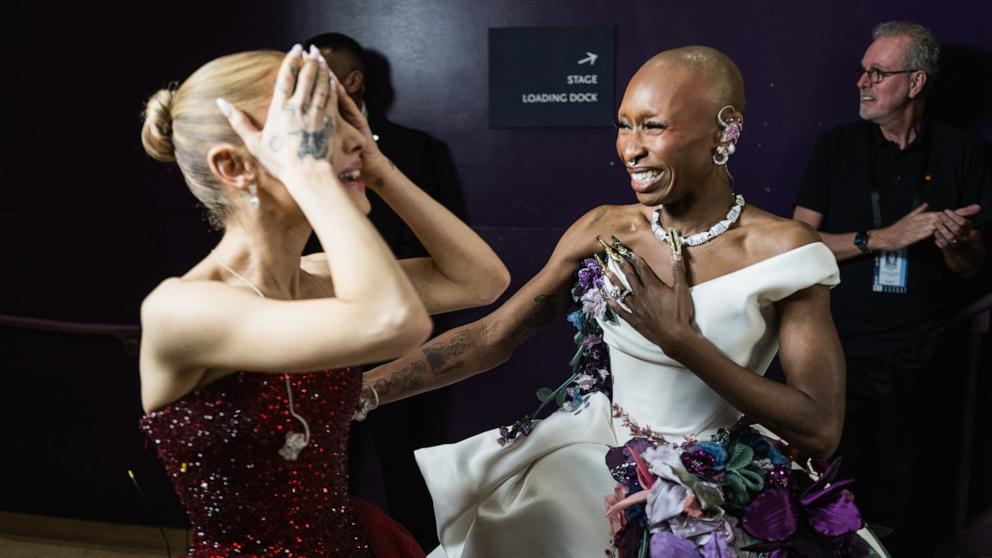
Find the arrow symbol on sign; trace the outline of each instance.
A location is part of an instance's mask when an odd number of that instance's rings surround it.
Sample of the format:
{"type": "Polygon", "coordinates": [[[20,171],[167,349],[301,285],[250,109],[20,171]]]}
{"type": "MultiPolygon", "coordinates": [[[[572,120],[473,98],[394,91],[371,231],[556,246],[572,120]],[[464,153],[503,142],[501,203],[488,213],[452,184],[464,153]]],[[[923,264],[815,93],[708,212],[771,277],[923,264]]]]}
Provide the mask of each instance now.
{"type": "Polygon", "coordinates": [[[586,51],[587,57],[582,59],[578,61],[578,64],[582,64],[589,63],[591,66],[595,64],[595,62],[599,55],[586,51]]]}

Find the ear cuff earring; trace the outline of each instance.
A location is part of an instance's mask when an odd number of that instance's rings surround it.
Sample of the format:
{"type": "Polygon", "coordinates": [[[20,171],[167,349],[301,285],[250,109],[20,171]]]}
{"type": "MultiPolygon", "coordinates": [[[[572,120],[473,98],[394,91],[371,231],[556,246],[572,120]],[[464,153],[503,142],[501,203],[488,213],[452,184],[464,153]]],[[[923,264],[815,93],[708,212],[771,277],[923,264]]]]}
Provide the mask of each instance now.
{"type": "Polygon", "coordinates": [[[734,119],[729,121],[724,119],[724,113],[728,110],[732,112],[736,109],[731,105],[726,105],[720,109],[717,115],[718,122],[723,131],[720,140],[721,144],[716,147],[713,157],[713,162],[718,165],[726,165],[729,160],[730,156],[734,154],[736,150],[736,144],[742,132],[742,122],[738,119],[734,119]]]}

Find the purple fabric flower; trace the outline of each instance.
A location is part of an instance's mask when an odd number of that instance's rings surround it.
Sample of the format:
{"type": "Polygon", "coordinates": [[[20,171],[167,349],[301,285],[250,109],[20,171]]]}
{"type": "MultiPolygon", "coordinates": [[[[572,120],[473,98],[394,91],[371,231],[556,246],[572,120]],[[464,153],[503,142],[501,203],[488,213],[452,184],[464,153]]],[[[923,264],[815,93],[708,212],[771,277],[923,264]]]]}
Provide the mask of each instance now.
{"type": "Polygon", "coordinates": [[[723,511],[719,510],[715,515],[695,518],[686,515],[682,515],[675,517],[670,520],[668,525],[672,532],[677,535],[684,538],[695,538],[704,535],[716,532],[722,532],[726,529],[729,529],[723,511]]]}
{"type": "Polygon", "coordinates": [[[588,258],[583,261],[582,266],[578,272],[578,282],[579,288],[583,291],[587,291],[593,288],[598,288],[602,286],[602,278],[603,272],[594,258],[588,258]]]}
{"type": "Polygon", "coordinates": [[[652,534],[650,542],[650,554],[651,558],[699,558],[700,554],[694,542],[677,536],[672,533],[666,532],[660,532],[652,534]]]}
{"type": "Polygon", "coordinates": [[[716,474],[716,458],[697,445],[685,450],[680,457],[683,464],[688,471],[700,477],[713,478],[716,474]]]}
{"type": "Polygon", "coordinates": [[[782,541],[794,534],[798,526],[797,517],[797,511],[788,491],[780,488],[773,488],[764,491],[755,498],[748,507],[742,519],[742,526],[749,534],[759,539],[767,541],[782,541]]]}
{"type": "Polygon", "coordinates": [[[846,490],[841,490],[820,505],[806,508],[810,525],[818,532],[830,537],[834,537],[860,529],[862,521],[859,511],[853,501],[853,494],[846,490]]]}
{"type": "Polygon", "coordinates": [[[705,558],[737,558],[738,554],[730,545],[727,539],[718,534],[714,534],[699,550],[700,554],[705,558]]]}
{"type": "Polygon", "coordinates": [[[592,389],[596,386],[597,378],[591,375],[587,374],[580,374],[575,380],[576,385],[581,389],[587,391],[592,389]]]}
{"type": "Polygon", "coordinates": [[[791,475],[791,468],[787,465],[777,465],[767,472],[766,484],[771,487],[782,488],[788,488],[791,475]]]}
{"type": "Polygon", "coordinates": [[[604,316],[607,306],[600,293],[597,289],[591,289],[583,294],[581,298],[583,312],[595,318],[601,318],[604,316]]]}
{"type": "Polygon", "coordinates": [[[602,335],[588,335],[583,338],[582,343],[584,348],[589,349],[601,343],[603,339],[602,335]]]}

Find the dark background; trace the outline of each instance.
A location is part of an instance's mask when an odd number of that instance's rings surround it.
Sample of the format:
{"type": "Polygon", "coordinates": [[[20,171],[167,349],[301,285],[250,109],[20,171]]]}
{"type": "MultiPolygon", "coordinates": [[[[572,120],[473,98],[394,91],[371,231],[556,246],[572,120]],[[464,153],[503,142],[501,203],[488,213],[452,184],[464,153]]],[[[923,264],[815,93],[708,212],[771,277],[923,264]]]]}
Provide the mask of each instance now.
{"type": "MultiPolygon", "coordinates": [[[[79,2],[31,3],[5,18],[2,192],[0,196],[0,314],[94,323],[137,324],[140,300],[164,277],[182,274],[217,242],[174,166],[161,165],[144,155],[139,139],[141,106],[150,94],[219,55],[258,48],[286,49],[316,33],[333,30],[352,35],[380,61],[374,81],[393,121],[430,132],[438,141],[439,155],[451,163],[440,195],[495,247],[514,275],[511,293],[541,267],[563,229],[596,204],[633,202],[615,150],[613,129],[488,129],[487,40],[489,27],[521,26],[615,25],[616,29],[616,100],[636,67],[658,50],[690,44],[709,44],[731,55],[744,73],[748,100],[745,130],[732,164],[738,190],[752,203],[783,215],[791,214],[791,199],[815,137],[824,129],[857,118],[856,69],[874,24],[891,18],[925,23],[943,41],[947,58],[936,96],[938,114],[988,141],[992,138],[992,45],[987,27],[992,9],[987,1],[678,1],[508,0],[488,1],[297,1],[289,2],[138,2],[115,5],[79,2]]],[[[0,326],[0,455],[0,509],[123,522],[182,524],[183,518],[157,461],[136,428],[140,412],[136,358],[113,338],[31,332],[0,326]],[[133,469],[156,511],[151,515],[137,497],[125,471],[133,469]]],[[[571,335],[564,321],[525,346],[509,364],[433,396],[433,443],[452,441],[513,420],[532,408],[536,388],[561,382],[572,352],[571,335]]],[[[352,472],[374,487],[376,462],[352,472]]],[[[476,310],[447,318],[455,324],[482,314],[476,310]]]]}

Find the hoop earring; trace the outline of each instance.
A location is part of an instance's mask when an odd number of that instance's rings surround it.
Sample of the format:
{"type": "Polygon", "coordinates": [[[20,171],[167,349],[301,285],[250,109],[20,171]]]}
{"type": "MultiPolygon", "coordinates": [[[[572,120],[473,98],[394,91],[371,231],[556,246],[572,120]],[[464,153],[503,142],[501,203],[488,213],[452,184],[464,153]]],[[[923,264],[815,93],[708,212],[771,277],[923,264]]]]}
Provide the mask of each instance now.
{"type": "Polygon", "coordinates": [[[249,194],[249,204],[252,209],[258,209],[260,205],[260,200],[258,194],[257,186],[254,184],[250,184],[248,188],[249,194]]]}
{"type": "Polygon", "coordinates": [[[736,148],[736,143],[741,135],[743,124],[740,119],[736,119],[728,121],[723,118],[726,111],[736,111],[732,105],[727,105],[718,110],[717,119],[722,131],[720,141],[723,145],[718,145],[713,156],[713,162],[717,165],[723,166],[727,164],[731,155],[735,154],[736,148]]]}

